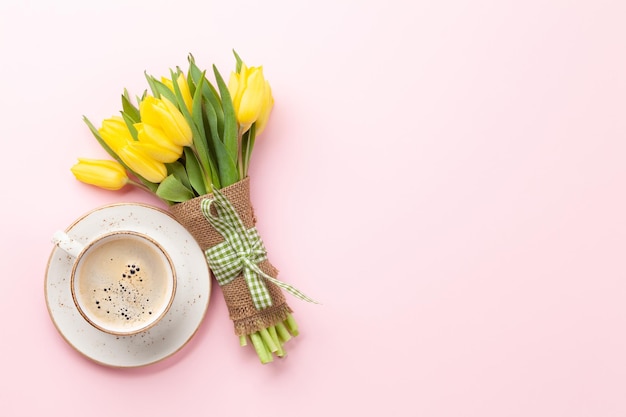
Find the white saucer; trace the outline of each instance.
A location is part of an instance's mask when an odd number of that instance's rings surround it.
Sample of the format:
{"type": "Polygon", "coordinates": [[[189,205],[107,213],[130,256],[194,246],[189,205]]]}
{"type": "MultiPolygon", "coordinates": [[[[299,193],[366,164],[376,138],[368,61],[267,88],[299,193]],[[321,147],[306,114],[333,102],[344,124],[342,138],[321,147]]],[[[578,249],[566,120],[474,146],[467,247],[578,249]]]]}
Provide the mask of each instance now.
{"type": "Polygon", "coordinates": [[[151,364],[166,358],[180,350],[194,335],[203,319],[208,306],[211,284],[208,267],[203,253],[191,234],[168,213],[157,208],[141,204],[113,204],[95,209],[74,222],[66,231],[70,237],[84,243],[98,235],[120,230],[129,230],[148,235],[161,244],[171,258],[177,273],[176,295],[169,310],[160,322],[147,331],[131,336],[117,336],[105,333],[90,325],[81,315],[73,302],[70,285],[70,277],[73,259],[62,250],[55,247],[50,256],[46,272],[45,294],[48,310],[56,327],[65,340],[80,353],[100,364],[117,367],[136,367],[151,364]]]}

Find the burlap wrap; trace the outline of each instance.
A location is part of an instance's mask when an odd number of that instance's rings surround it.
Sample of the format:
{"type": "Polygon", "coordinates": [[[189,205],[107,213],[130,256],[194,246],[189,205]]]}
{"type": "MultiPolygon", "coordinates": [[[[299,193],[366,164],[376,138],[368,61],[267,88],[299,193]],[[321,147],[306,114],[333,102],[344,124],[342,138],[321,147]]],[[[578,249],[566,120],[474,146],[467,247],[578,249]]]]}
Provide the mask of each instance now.
{"type": "MultiPolygon", "coordinates": [[[[231,282],[221,287],[229,312],[230,317],[234,324],[235,333],[240,336],[250,334],[273,325],[286,319],[288,314],[292,311],[287,304],[281,289],[273,283],[265,281],[272,300],[272,306],[260,311],[256,310],[246,283],[242,275],[239,275],[231,282]]],[[[201,201],[209,196],[201,196],[188,201],[171,206],[170,211],[174,216],[194,237],[203,251],[224,241],[223,237],[211,226],[202,213],[200,206],[201,201]]],[[[252,228],[256,223],[250,198],[249,177],[239,182],[220,190],[235,208],[246,228],[252,228]]],[[[269,261],[264,261],[258,265],[262,271],[276,279],[278,273],[277,269],[272,266],[269,261]]]]}

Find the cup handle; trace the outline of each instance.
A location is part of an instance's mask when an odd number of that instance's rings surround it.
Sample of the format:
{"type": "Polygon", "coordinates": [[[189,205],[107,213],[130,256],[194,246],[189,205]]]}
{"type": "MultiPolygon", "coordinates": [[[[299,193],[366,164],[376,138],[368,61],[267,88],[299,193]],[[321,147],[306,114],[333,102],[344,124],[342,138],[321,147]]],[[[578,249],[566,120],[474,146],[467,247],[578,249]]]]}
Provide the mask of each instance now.
{"type": "Polygon", "coordinates": [[[72,257],[76,258],[83,248],[83,245],[70,237],[66,233],[62,231],[56,231],[53,236],[52,241],[53,243],[72,257]]]}

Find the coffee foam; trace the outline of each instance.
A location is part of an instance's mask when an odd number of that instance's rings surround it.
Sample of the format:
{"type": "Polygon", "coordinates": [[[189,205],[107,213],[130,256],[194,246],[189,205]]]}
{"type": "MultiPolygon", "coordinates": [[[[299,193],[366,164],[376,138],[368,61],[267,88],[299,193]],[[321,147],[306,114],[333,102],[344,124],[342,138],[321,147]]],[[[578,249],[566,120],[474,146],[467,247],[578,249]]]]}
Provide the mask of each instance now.
{"type": "Polygon", "coordinates": [[[173,295],[173,275],[171,265],[166,255],[152,242],[135,234],[122,233],[109,236],[89,247],[81,257],[75,270],[73,288],[76,302],[85,318],[98,328],[116,333],[131,333],[148,327],[164,314],[169,306],[173,295]]]}

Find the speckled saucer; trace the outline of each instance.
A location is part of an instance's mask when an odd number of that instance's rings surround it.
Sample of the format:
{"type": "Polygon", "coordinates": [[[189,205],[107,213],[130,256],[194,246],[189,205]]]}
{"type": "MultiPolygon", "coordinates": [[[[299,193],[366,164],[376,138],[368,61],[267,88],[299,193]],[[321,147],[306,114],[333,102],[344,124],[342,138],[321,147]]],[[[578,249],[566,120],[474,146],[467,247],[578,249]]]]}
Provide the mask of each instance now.
{"type": "Polygon", "coordinates": [[[63,338],[80,353],[100,364],[117,367],[136,367],[152,364],[170,356],[182,348],[196,332],[205,315],[208,306],[211,284],[208,267],[203,252],[189,232],[165,211],[142,204],[115,204],[98,208],[86,214],[65,230],[72,239],[85,243],[95,236],[115,231],[128,230],[147,235],[160,243],[172,260],[177,274],[176,295],[168,312],[156,325],[144,332],[130,336],[118,336],[102,332],[88,323],[81,315],[73,302],[69,280],[74,259],[56,246],[51,253],[46,271],[45,286],[45,298],[51,318],[63,338]]]}

